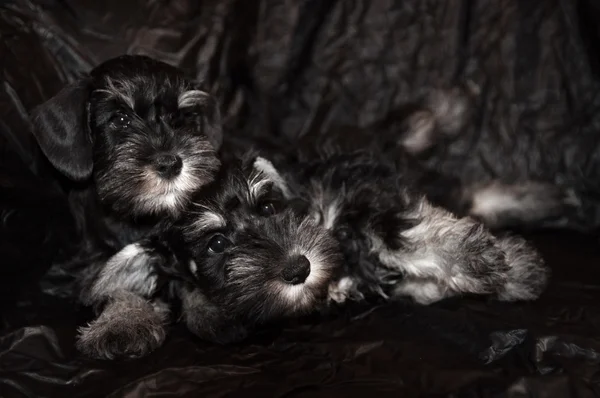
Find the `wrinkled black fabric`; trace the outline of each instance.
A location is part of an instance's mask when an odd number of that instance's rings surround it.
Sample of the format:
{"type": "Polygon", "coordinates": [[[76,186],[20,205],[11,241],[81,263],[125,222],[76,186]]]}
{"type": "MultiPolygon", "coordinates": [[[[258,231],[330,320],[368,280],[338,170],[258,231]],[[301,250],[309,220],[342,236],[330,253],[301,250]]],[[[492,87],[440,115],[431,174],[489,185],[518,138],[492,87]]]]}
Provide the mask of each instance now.
{"type": "Polygon", "coordinates": [[[122,397],[153,396],[226,397],[364,397],[375,394],[380,397],[600,397],[600,245],[598,237],[556,232],[532,236],[553,270],[551,286],[538,302],[512,304],[492,303],[470,297],[422,307],[402,302],[375,308],[356,307],[329,319],[303,319],[265,329],[242,344],[222,348],[202,342],[176,326],[164,346],[147,358],[129,362],[101,362],[83,358],[73,349],[76,328],[87,315],[70,302],[42,295],[35,287],[71,233],[58,178],[46,164],[29,132],[28,112],[96,63],[123,53],[145,54],[179,66],[209,85],[220,98],[228,133],[248,137],[258,132],[288,137],[322,134],[337,126],[363,127],[387,120],[397,107],[417,94],[423,85],[446,85],[469,78],[483,89],[479,129],[558,128],[576,133],[580,128],[593,129],[598,123],[600,48],[599,36],[600,6],[592,1],[408,0],[403,1],[245,0],[24,0],[0,2],[0,285],[0,397],[122,397]]]}

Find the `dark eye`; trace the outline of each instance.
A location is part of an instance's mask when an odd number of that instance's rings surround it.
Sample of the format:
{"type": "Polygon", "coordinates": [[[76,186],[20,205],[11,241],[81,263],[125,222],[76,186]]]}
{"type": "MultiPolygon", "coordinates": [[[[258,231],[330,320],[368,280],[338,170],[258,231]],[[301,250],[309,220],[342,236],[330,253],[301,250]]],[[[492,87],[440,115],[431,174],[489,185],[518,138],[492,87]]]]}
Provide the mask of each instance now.
{"type": "Polygon", "coordinates": [[[217,254],[223,253],[230,244],[230,241],[222,235],[216,235],[209,241],[208,246],[208,251],[212,253],[217,254]]]}
{"type": "Polygon", "coordinates": [[[277,212],[277,208],[273,202],[264,202],[260,204],[259,204],[257,208],[257,212],[262,216],[264,217],[268,217],[275,214],[277,212]]]}
{"type": "Polygon", "coordinates": [[[124,129],[128,128],[131,122],[129,116],[123,113],[118,113],[112,118],[110,123],[116,128],[120,129],[124,129]]]}

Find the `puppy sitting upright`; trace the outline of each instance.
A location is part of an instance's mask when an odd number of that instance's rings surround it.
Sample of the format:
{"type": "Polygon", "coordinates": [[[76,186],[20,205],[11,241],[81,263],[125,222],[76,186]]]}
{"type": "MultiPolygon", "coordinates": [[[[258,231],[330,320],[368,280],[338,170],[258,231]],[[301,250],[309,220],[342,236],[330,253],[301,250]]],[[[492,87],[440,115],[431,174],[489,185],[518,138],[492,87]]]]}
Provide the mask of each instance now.
{"type": "MultiPolygon", "coordinates": [[[[71,212],[75,223],[75,239],[65,248],[63,256],[57,260],[45,279],[54,279],[53,286],[60,285],[60,291],[45,289],[50,294],[79,297],[95,279],[102,263],[124,246],[149,234],[161,230],[178,218],[194,191],[212,181],[220,165],[216,153],[222,142],[220,114],[216,100],[176,68],[144,56],[121,56],[104,62],[78,81],[67,86],[54,97],[34,110],[32,117],[35,137],[48,160],[65,178],[71,212]]],[[[131,317],[129,326],[162,322],[161,318],[145,319],[131,317]]],[[[136,307],[136,301],[130,297],[123,297],[120,304],[124,308],[136,307]]]]}
{"type": "Polygon", "coordinates": [[[178,215],[195,189],[211,181],[220,164],[215,154],[222,142],[219,111],[216,101],[176,68],[144,56],[121,56],[105,62],[91,71],[90,75],[68,86],[33,112],[34,133],[42,150],[54,167],[73,182],[92,182],[107,215],[128,222],[141,219],[178,215]]]}
{"type": "Polygon", "coordinates": [[[219,111],[215,99],[186,77],[181,70],[145,56],[120,56],[97,66],[89,75],[66,87],[54,97],[34,110],[32,117],[35,135],[43,152],[54,167],[70,181],[69,199],[79,235],[85,240],[79,243],[78,249],[88,248],[79,255],[82,261],[88,261],[91,255],[96,256],[99,250],[111,252],[157,228],[163,221],[177,218],[193,191],[211,181],[220,164],[215,154],[222,142],[219,111]]]}

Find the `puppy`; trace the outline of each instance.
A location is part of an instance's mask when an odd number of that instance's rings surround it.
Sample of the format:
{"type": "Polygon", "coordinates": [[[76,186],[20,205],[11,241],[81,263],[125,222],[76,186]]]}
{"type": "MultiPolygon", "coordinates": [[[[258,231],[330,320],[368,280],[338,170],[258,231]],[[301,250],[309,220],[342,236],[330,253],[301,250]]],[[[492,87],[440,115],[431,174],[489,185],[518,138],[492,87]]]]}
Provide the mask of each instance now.
{"type": "Polygon", "coordinates": [[[431,181],[431,174],[408,156],[389,162],[371,152],[358,151],[351,153],[328,153],[293,164],[279,164],[277,168],[292,198],[299,198],[309,205],[308,210],[310,217],[336,236],[344,253],[345,276],[331,287],[330,297],[339,303],[349,299],[364,299],[366,292],[388,298],[408,296],[421,304],[429,304],[451,296],[466,294],[490,295],[504,301],[536,299],[546,286],[549,274],[540,255],[521,238],[514,236],[496,237],[481,223],[471,218],[458,218],[448,211],[431,203],[419,188],[427,181],[431,181]]]}
{"type": "MultiPolygon", "coordinates": [[[[86,299],[94,294],[90,290],[102,269],[121,275],[119,269],[104,268],[108,259],[128,244],[165,229],[178,218],[195,191],[213,181],[220,164],[216,153],[222,142],[220,114],[216,100],[177,68],[144,56],[121,56],[104,62],[78,81],[67,86],[54,97],[34,110],[32,115],[33,131],[43,152],[62,177],[67,190],[71,213],[75,221],[74,240],[44,278],[52,282],[46,293],[79,298],[82,303],[102,308],[104,302],[86,299]],[[56,293],[55,285],[63,287],[56,293]]],[[[115,316],[122,316],[122,323],[111,326],[124,328],[130,333],[154,333],[153,322],[165,322],[165,314],[158,311],[154,318],[144,319],[145,303],[133,295],[113,295],[113,305],[104,316],[109,316],[113,308],[117,308],[115,316]],[[129,317],[137,318],[139,329],[126,329],[130,321],[129,317]]],[[[143,348],[125,347],[134,355],[143,348]]]]}
{"type": "Polygon", "coordinates": [[[35,109],[32,114],[33,132],[45,156],[60,174],[68,192],[71,211],[76,223],[76,234],[80,239],[50,273],[72,275],[71,270],[84,267],[86,279],[95,274],[94,264],[100,264],[127,244],[161,228],[178,217],[195,190],[212,181],[220,163],[216,153],[222,142],[221,121],[217,102],[195,82],[187,78],[181,70],[148,57],[124,55],[107,61],[96,67],[86,76],[62,89],[57,95],[35,109]]]}
{"type": "Polygon", "coordinates": [[[187,212],[170,230],[127,246],[108,261],[81,298],[88,305],[101,305],[99,318],[80,330],[77,348],[88,356],[106,359],[146,355],[160,345],[166,336],[166,322],[170,310],[162,303],[180,301],[183,321],[194,334],[211,341],[225,343],[242,339],[254,325],[283,317],[296,315],[312,311],[327,300],[329,283],[340,268],[342,258],[336,240],[325,230],[306,217],[301,217],[303,205],[296,208],[293,201],[286,200],[282,185],[269,163],[262,158],[250,159],[224,164],[215,181],[197,194],[187,212]]]}
{"type": "MultiPolygon", "coordinates": [[[[170,295],[181,300],[182,317],[192,332],[210,341],[226,343],[242,339],[256,325],[286,316],[292,316],[327,308],[332,302],[342,303],[349,300],[365,300],[375,296],[386,299],[409,297],[421,304],[429,304],[454,295],[469,294],[487,295],[506,301],[537,299],[547,282],[548,272],[536,251],[520,238],[507,236],[498,239],[473,219],[458,219],[448,212],[433,206],[411,187],[418,173],[382,162],[367,152],[345,155],[336,154],[294,165],[275,164],[262,157],[254,157],[252,171],[220,178],[212,193],[194,203],[192,211],[180,220],[179,233],[130,245],[111,260],[120,264],[109,267],[97,283],[110,279],[113,291],[128,289],[148,298],[152,296],[159,274],[170,275],[170,295]],[[151,282],[115,275],[109,268],[140,276],[142,267],[151,282]]],[[[111,340],[95,340],[92,344],[85,328],[79,342],[80,348],[96,347],[86,353],[98,354],[111,350],[111,340]]],[[[139,336],[128,336],[134,346],[140,345],[139,336]]]]}

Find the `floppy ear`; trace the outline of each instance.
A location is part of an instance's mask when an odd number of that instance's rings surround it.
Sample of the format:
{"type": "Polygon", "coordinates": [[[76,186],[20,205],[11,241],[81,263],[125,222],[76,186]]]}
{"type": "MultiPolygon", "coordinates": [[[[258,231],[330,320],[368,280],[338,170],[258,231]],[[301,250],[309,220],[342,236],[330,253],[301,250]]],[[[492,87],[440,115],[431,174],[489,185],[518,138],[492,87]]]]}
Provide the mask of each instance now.
{"type": "Polygon", "coordinates": [[[93,167],[92,154],[92,143],[89,134],[89,127],[87,117],[88,98],[89,92],[88,85],[88,79],[83,79],[65,87],[51,99],[36,108],[32,112],[33,133],[44,154],[55,168],[70,179],[76,181],[83,181],[91,176],[93,167]]]}
{"type": "Polygon", "coordinates": [[[196,107],[200,110],[201,117],[200,121],[203,133],[206,135],[209,141],[217,152],[220,148],[223,140],[222,133],[222,121],[218,102],[215,97],[200,88],[200,84],[196,83],[193,89],[183,92],[178,99],[178,104],[179,108],[196,107]]]}

